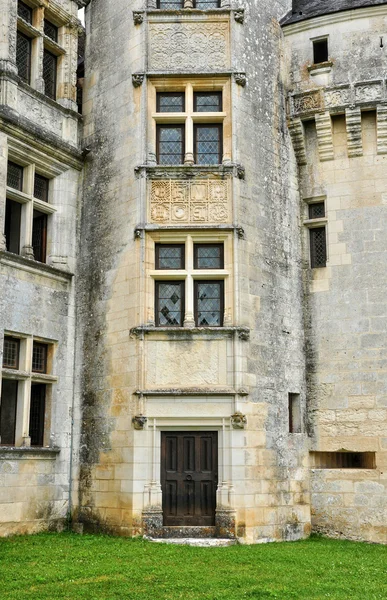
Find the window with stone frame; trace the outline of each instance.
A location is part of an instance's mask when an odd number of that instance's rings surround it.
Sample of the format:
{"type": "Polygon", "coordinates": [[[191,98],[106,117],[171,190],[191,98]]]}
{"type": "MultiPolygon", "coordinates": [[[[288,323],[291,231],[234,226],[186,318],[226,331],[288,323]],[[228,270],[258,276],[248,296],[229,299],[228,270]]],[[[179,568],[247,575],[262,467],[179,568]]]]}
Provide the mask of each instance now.
{"type": "Polygon", "coordinates": [[[23,33],[17,30],[16,53],[16,62],[18,70],[18,75],[25,83],[30,84],[31,80],[31,66],[32,44],[32,39],[23,33]]]}
{"type": "Polygon", "coordinates": [[[49,415],[52,398],[52,384],[58,380],[52,373],[54,343],[30,337],[12,333],[4,334],[0,405],[0,446],[32,446],[41,447],[49,444],[49,415]]]}
{"type": "Polygon", "coordinates": [[[14,254],[21,254],[40,262],[45,263],[47,259],[47,241],[51,215],[56,211],[50,200],[50,178],[37,172],[34,164],[21,165],[9,160],[7,171],[7,191],[5,217],[4,231],[6,243],[6,250],[14,254]]]}
{"type": "Polygon", "coordinates": [[[56,100],[57,74],[57,57],[48,50],[44,49],[43,58],[43,79],[45,88],[45,95],[51,99],[56,100]]]}
{"type": "Polygon", "coordinates": [[[304,221],[304,225],[308,228],[310,267],[313,268],[324,268],[327,264],[327,223],[325,203],[325,199],[321,198],[307,200],[307,217],[304,221]]]}
{"type": "Polygon", "coordinates": [[[155,141],[155,158],[157,164],[170,165],[217,165],[231,161],[231,154],[230,83],[229,78],[214,78],[209,81],[200,78],[195,80],[189,80],[176,87],[176,82],[165,80],[150,80],[149,85],[150,134],[155,141]],[[226,127],[228,135],[224,138],[223,133],[226,127]]]}
{"type": "MultiPolygon", "coordinates": [[[[175,242],[164,239],[155,243],[153,252],[154,260],[154,268],[150,273],[154,288],[155,308],[155,325],[159,327],[223,327],[225,320],[225,312],[227,312],[227,322],[230,321],[231,310],[230,303],[231,291],[229,287],[229,269],[225,269],[225,246],[229,257],[231,240],[227,235],[221,236],[222,240],[215,243],[202,234],[177,234],[180,239],[175,242]]],[[[161,237],[173,237],[165,232],[161,237]]]]}

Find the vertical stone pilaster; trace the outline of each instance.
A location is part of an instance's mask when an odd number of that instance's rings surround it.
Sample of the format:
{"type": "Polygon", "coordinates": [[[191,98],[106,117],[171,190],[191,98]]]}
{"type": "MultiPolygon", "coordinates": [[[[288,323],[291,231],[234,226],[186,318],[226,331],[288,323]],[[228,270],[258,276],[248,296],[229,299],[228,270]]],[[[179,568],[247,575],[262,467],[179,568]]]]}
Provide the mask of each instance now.
{"type": "Polygon", "coordinates": [[[345,114],[346,118],[347,144],[348,146],[348,156],[351,157],[361,156],[363,153],[362,141],[361,118],[361,112],[360,107],[353,109],[347,109],[345,114]]]}
{"type": "Polygon", "coordinates": [[[319,155],[321,161],[334,160],[333,137],[331,117],[329,111],[321,114],[316,114],[315,117],[316,126],[318,143],[319,155]]]}
{"type": "Polygon", "coordinates": [[[291,121],[288,126],[293,145],[294,150],[296,157],[298,165],[306,165],[307,163],[306,151],[304,129],[301,119],[298,118],[291,121]]]}
{"type": "Polygon", "coordinates": [[[44,29],[44,19],[45,9],[43,5],[34,10],[34,25],[39,31],[41,35],[33,40],[32,45],[31,79],[32,86],[37,90],[44,93],[45,87],[43,77],[43,67],[44,45],[43,33],[44,29]]]}
{"type": "Polygon", "coordinates": [[[377,153],[382,154],[387,153],[387,105],[379,105],[377,108],[377,153]]]}
{"type": "Polygon", "coordinates": [[[8,148],[7,141],[7,137],[4,133],[0,133],[0,250],[6,250],[6,243],[4,231],[5,223],[6,190],[7,172],[8,148]]]}
{"type": "Polygon", "coordinates": [[[76,100],[77,53],[78,47],[78,25],[74,22],[70,21],[65,27],[61,28],[59,39],[59,43],[64,49],[66,54],[59,59],[58,74],[57,101],[65,107],[77,111],[76,100]]]}

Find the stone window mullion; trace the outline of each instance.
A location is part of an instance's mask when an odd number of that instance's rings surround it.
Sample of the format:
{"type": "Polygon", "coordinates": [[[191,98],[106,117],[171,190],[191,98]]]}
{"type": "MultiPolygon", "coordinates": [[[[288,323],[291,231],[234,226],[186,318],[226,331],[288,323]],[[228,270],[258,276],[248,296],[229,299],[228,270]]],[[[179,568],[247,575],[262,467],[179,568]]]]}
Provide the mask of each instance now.
{"type": "Polygon", "coordinates": [[[185,301],[185,312],[184,327],[195,327],[194,310],[194,283],[193,279],[194,253],[194,249],[192,237],[189,234],[186,239],[186,266],[187,276],[186,280],[185,301]]]}
{"type": "Polygon", "coordinates": [[[185,91],[185,109],[187,116],[186,120],[185,151],[185,157],[184,164],[189,165],[194,165],[194,158],[193,125],[193,121],[192,117],[193,113],[193,87],[192,83],[187,83],[185,91]]]}
{"type": "Polygon", "coordinates": [[[21,254],[26,257],[33,258],[32,238],[33,216],[33,201],[32,201],[34,181],[35,171],[35,165],[32,164],[24,168],[23,183],[23,193],[29,196],[30,200],[24,203],[22,207],[21,223],[20,242],[21,254]]]}
{"type": "Polygon", "coordinates": [[[31,85],[38,91],[44,93],[43,68],[44,41],[43,37],[44,19],[44,13],[45,9],[43,5],[34,10],[33,22],[36,29],[40,32],[39,36],[33,39],[32,44],[31,76],[31,85]]]}

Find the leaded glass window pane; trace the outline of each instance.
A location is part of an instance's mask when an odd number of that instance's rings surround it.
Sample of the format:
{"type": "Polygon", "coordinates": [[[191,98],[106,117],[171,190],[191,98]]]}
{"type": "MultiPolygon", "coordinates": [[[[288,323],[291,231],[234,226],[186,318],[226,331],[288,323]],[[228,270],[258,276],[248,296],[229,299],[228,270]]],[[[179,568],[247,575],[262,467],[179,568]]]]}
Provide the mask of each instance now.
{"type": "Polygon", "coordinates": [[[38,174],[35,174],[34,185],[34,197],[48,203],[48,193],[49,179],[38,174]]]}
{"type": "Polygon", "coordinates": [[[184,310],[184,282],[168,282],[158,281],[156,284],[156,326],[183,326],[184,310]]]}
{"type": "Polygon", "coordinates": [[[32,24],[32,10],[30,7],[20,0],[18,0],[18,16],[22,18],[25,21],[30,24],[32,24]]]}
{"type": "Polygon", "coordinates": [[[184,244],[174,244],[170,245],[162,244],[156,244],[156,269],[184,269],[184,254],[185,248],[184,244]]]}
{"type": "Polygon", "coordinates": [[[195,244],[194,249],[194,263],[195,269],[220,269],[224,268],[223,251],[223,244],[195,244]]]}
{"type": "Polygon", "coordinates": [[[45,49],[43,59],[43,77],[45,85],[45,95],[52,99],[56,100],[56,81],[57,61],[57,57],[46,50],[45,49]]]}
{"type": "Polygon", "coordinates": [[[224,299],[224,288],[223,281],[210,282],[208,281],[195,281],[195,306],[196,322],[197,326],[223,326],[224,299]]]}
{"type": "Polygon", "coordinates": [[[157,112],[185,112],[185,94],[178,92],[173,92],[169,93],[157,93],[157,112]]]}
{"type": "Polygon", "coordinates": [[[19,365],[19,356],[20,340],[10,337],[4,337],[3,356],[3,367],[11,369],[18,369],[19,365]]]}
{"type": "Polygon", "coordinates": [[[178,10],[182,8],[183,8],[183,0],[158,0],[158,5],[157,3],[158,8],[163,9],[171,9],[178,10]]]}
{"type": "Polygon", "coordinates": [[[17,46],[16,59],[19,77],[24,81],[29,84],[30,82],[31,56],[31,39],[26,36],[18,31],[17,34],[17,46]]]}
{"type": "Polygon", "coordinates": [[[18,381],[3,379],[2,381],[0,411],[0,431],[1,445],[15,445],[15,440],[16,413],[18,390],[18,381]]]}
{"type": "Polygon", "coordinates": [[[196,92],[194,95],[194,112],[221,112],[222,108],[222,94],[219,92],[213,93],[209,93],[196,92]]]}
{"type": "Polygon", "coordinates": [[[7,165],[7,186],[18,190],[22,192],[23,182],[23,167],[14,163],[9,161],[7,165]]]}
{"type": "Polygon", "coordinates": [[[44,34],[51,39],[56,42],[58,41],[58,27],[46,19],[44,19],[44,34]]]}
{"type": "Polygon", "coordinates": [[[33,344],[32,367],[32,371],[40,373],[46,373],[47,369],[47,344],[40,343],[34,342],[33,344]]]}
{"type": "Polygon", "coordinates": [[[318,202],[320,203],[315,203],[309,204],[309,219],[321,218],[325,217],[325,203],[323,202],[318,202]]]}
{"type": "Polygon", "coordinates": [[[325,267],[327,258],[326,239],[326,231],[325,227],[321,227],[317,228],[310,228],[310,243],[311,265],[312,268],[325,267]]]}
{"type": "Polygon", "coordinates": [[[34,256],[34,259],[45,264],[46,260],[46,251],[47,229],[47,215],[42,213],[39,211],[33,210],[32,244],[34,256]]]}
{"type": "Polygon", "coordinates": [[[46,385],[34,383],[31,386],[30,418],[29,425],[29,435],[31,439],[31,446],[43,446],[44,438],[45,403],[46,391],[46,385]]]}
{"type": "Polygon", "coordinates": [[[160,126],[157,127],[157,156],[159,164],[174,165],[183,164],[184,160],[184,155],[183,151],[184,147],[184,126],[160,126]]]}
{"type": "Polygon", "coordinates": [[[5,221],[5,226],[4,230],[6,241],[6,250],[11,253],[18,254],[20,253],[20,238],[21,216],[21,209],[22,205],[7,198],[6,200],[5,221]]]}
{"type": "Polygon", "coordinates": [[[219,8],[221,3],[217,0],[196,0],[195,4],[195,8],[202,10],[210,9],[215,8],[219,8]]]}
{"type": "Polygon", "coordinates": [[[195,125],[195,160],[196,164],[208,165],[209,164],[221,164],[221,135],[222,133],[221,126],[217,125],[195,125]]]}

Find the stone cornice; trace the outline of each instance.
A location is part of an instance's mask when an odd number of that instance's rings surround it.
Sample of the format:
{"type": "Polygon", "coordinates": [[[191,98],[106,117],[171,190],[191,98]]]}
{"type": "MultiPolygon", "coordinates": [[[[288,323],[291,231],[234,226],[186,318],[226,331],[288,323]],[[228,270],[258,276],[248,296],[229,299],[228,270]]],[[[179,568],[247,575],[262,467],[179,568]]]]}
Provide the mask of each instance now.
{"type": "Polygon", "coordinates": [[[70,283],[75,274],[62,270],[45,263],[41,263],[31,259],[5,251],[0,251],[0,264],[14,268],[16,270],[20,270],[29,272],[35,275],[39,275],[65,283],[70,283]]]}
{"type": "Polygon", "coordinates": [[[387,17],[387,4],[377,6],[353,9],[354,10],[349,10],[308,19],[301,22],[282,26],[283,33],[285,37],[321,27],[325,27],[328,25],[356,20],[357,19],[366,18],[387,17]]]}

